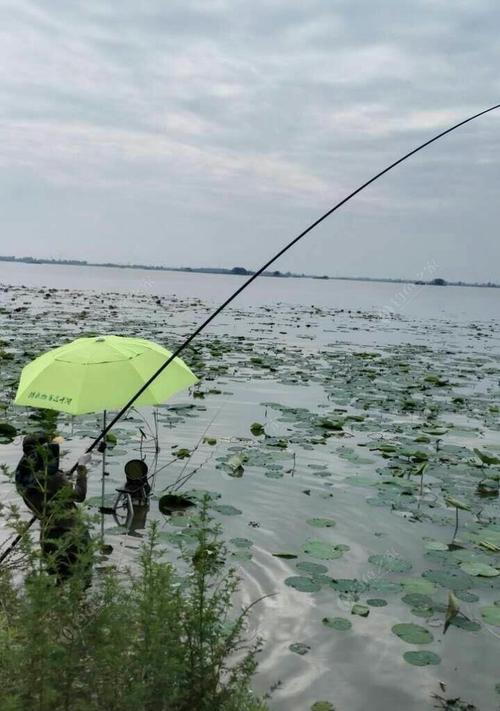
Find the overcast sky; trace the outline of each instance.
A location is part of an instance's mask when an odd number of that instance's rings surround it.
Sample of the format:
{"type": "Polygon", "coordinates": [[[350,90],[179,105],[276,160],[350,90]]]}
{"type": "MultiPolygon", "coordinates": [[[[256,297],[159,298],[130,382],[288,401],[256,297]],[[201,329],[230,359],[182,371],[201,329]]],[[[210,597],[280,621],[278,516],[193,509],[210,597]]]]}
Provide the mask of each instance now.
{"type": "MultiPolygon", "coordinates": [[[[500,101],[500,3],[496,0],[126,0],[115,1],[4,0],[0,26],[0,253],[111,261],[255,268],[341,197],[401,154],[459,119],[500,101]]],[[[336,214],[279,262],[276,269],[337,275],[402,276],[414,278],[437,265],[437,275],[452,279],[500,281],[500,110],[466,126],[399,167],[336,214]]]]}

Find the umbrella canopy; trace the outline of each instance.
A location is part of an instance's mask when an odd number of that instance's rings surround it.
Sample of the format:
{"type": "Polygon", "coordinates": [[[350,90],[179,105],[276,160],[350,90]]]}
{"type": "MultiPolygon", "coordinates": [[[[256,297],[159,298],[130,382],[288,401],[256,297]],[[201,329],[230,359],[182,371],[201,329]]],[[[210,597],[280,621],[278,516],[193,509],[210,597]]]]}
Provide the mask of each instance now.
{"type": "MultiPolygon", "coordinates": [[[[170,351],[150,341],[110,335],[90,338],[80,338],[68,344],[47,352],[24,367],[14,404],[56,410],[75,415],[122,408],[171,355],[170,351]]],[[[198,379],[180,358],[176,359],[162,372],[136,401],[136,405],[150,405],[162,403],[178,392],[196,383],[198,379]]]]}

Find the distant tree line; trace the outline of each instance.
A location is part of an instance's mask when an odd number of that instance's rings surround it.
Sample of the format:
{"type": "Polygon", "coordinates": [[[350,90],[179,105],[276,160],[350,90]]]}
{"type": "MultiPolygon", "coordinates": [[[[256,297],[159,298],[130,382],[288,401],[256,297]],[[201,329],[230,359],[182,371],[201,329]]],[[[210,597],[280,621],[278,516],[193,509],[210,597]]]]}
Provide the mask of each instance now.
{"type": "MultiPolygon", "coordinates": [[[[37,258],[29,256],[24,257],[6,256],[0,256],[0,261],[7,262],[16,262],[32,264],[42,264],[93,267],[102,267],[126,269],[137,269],[159,271],[190,272],[195,273],[222,274],[245,276],[250,276],[256,272],[241,266],[231,268],[191,267],[169,267],[161,265],[131,264],[121,264],[110,262],[90,262],[86,260],[37,258]]],[[[277,270],[263,272],[263,276],[285,278],[291,277],[296,278],[309,278],[323,280],[336,280],[397,283],[413,283],[421,285],[500,288],[500,284],[491,282],[477,283],[459,281],[455,282],[449,282],[439,277],[428,281],[399,278],[350,277],[319,275],[314,275],[302,273],[283,272],[277,270]]]]}

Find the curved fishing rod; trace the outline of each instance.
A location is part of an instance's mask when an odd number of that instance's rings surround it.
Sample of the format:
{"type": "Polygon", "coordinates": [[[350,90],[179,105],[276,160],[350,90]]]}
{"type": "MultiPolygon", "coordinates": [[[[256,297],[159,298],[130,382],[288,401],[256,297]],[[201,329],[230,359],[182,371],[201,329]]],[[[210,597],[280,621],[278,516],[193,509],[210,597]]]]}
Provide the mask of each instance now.
{"type": "Polygon", "coordinates": [[[208,317],[177,349],[137,392],[102,431],[86,451],[91,452],[141,395],[170,364],[225,308],[270,266],[304,237],[327,218],[362,191],[381,177],[406,160],[431,144],[460,127],[488,113],[500,108],[500,103],[471,116],[448,128],[404,155],[376,174],[342,199],[287,244],[248,279],[208,317]]]}
{"type": "MultiPolygon", "coordinates": [[[[108,433],[140,396],[185,348],[243,291],[270,266],[317,226],[341,207],[370,185],[397,166],[431,144],[462,126],[488,113],[500,108],[499,103],[467,118],[443,131],[404,155],[376,174],[342,199],[287,244],[247,280],[206,319],[180,346],[134,395],[101,432],[86,451],[90,453],[105,437],[108,433]]],[[[19,534],[11,545],[0,556],[0,565],[20,540],[23,534],[19,534]]],[[[33,524],[35,516],[27,524],[25,531],[33,524]]],[[[77,464],[72,467],[71,472],[75,471],[77,464]]]]}

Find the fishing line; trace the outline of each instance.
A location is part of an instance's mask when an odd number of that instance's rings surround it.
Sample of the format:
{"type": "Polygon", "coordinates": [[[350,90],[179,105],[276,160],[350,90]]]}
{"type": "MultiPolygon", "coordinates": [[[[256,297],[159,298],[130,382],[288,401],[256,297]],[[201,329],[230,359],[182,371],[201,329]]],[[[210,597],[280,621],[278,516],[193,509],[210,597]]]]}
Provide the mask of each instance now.
{"type": "MultiPolygon", "coordinates": [[[[488,113],[500,108],[500,103],[466,118],[443,131],[418,146],[384,168],[354,190],[328,210],[288,243],[251,276],[206,319],[169,357],[151,376],[130,399],[100,433],[88,448],[87,453],[92,452],[114,426],[143,393],[156,379],[214,319],[254,281],[276,261],[316,227],[344,205],[369,186],[391,170],[431,144],[462,126],[488,113]]],[[[20,540],[22,534],[19,534],[11,546],[0,555],[0,564],[20,540]]],[[[32,525],[34,518],[27,525],[26,530],[32,525]]],[[[76,471],[76,464],[72,467],[71,472],[76,471]]]]}

